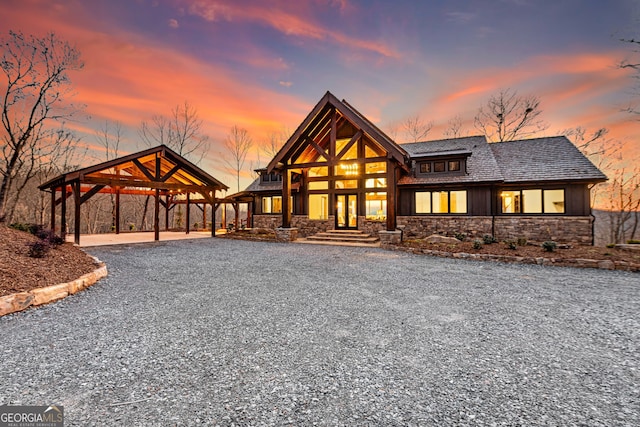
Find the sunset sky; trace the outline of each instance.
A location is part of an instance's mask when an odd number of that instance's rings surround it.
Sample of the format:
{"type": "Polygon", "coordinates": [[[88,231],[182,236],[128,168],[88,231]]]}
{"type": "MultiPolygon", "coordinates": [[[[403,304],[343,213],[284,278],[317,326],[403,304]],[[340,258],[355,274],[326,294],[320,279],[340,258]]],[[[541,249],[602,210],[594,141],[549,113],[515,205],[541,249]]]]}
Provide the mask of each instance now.
{"type": "MultiPolygon", "coordinates": [[[[200,165],[235,190],[235,180],[220,169],[221,142],[234,124],[247,129],[257,144],[263,143],[269,134],[286,129],[293,131],[327,90],[344,99],[383,129],[416,115],[435,124],[427,139],[441,138],[449,120],[459,114],[465,122],[464,133],[479,134],[473,127],[473,116],[491,94],[508,87],[523,95],[536,94],[542,102],[542,118],[549,123],[548,136],[579,125],[591,130],[607,126],[613,138],[625,143],[627,157],[640,153],[639,122],[622,110],[634,102],[633,93],[639,82],[617,66],[623,60],[633,58],[632,46],[618,39],[640,37],[640,2],[629,0],[476,0],[472,1],[358,0],[267,1],[225,0],[6,0],[0,1],[0,28],[5,38],[11,30],[42,36],[50,30],[76,45],[82,53],[86,68],[70,75],[77,91],[75,101],[86,104],[85,115],[72,124],[86,143],[96,147],[95,131],[107,121],[120,121],[125,129],[124,154],[142,149],[137,132],[141,122],[156,114],[169,114],[173,107],[186,101],[198,109],[212,147],[200,165]]],[[[251,182],[249,167],[258,165],[255,153],[250,153],[242,186],[251,182]]]]}

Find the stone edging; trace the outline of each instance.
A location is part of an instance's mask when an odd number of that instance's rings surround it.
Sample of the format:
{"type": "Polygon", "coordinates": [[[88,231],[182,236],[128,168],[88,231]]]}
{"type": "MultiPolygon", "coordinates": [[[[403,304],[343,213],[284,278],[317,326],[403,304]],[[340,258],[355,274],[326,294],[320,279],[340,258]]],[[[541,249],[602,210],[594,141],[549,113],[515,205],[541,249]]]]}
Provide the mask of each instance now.
{"type": "Polygon", "coordinates": [[[457,253],[442,251],[425,249],[407,248],[394,245],[384,245],[384,249],[420,254],[450,258],[506,262],[528,264],[534,264],[546,266],[556,266],[582,268],[595,268],[607,270],[615,270],[640,272],[640,264],[631,263],[622,261],[583,259],[570,259],[535,257],[529,257],[487,254],[478,254],[461,252],[457,253]]]}
{"type": "Polygon", "coordinates": [[[29,307],[43,305],[66,297],[74,294],[91,286],[102,278],[107,276],[107,266],[94,257],[93,257],[99,267],[92,272],[88,273],[73,281],[13,294],[0,297],[0,317],[5,315],[24,310],[29,307]]]}

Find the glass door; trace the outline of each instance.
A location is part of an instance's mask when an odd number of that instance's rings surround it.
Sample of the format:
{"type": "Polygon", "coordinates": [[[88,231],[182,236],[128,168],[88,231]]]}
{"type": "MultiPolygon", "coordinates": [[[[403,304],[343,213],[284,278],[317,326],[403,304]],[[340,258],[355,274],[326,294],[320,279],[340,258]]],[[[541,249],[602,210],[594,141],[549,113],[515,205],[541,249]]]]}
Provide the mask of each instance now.
{"type": "Polygon", "coordinates": [[[340,194],[336,196],[336,229],[357,229],[357,194],[340,194]]]}

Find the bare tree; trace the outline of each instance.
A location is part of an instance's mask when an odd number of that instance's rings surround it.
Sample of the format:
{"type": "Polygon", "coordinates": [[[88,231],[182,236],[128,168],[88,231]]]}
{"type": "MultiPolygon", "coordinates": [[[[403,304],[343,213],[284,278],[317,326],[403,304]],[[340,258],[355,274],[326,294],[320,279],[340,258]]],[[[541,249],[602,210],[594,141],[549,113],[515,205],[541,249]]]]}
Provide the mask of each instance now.
{"type": "MultiPolygon", "coordinates": [[[[143,121],[138,132],[143,144],[149,147],[160,145],[164,145],[175,151],[180,155],[192,161],[197,164],[201,162],[209,149],[208,137],[203,131],[203,122],[199,117],[197,109],[186,101],[172,109],[169,117],[161,115],[153,115],[150,122],[143,121]]],[[[140,228],[144,229],[150,196],[146,196],[144,206],[140,228]]]]}
{"type": "Polygon", "coordinates": [[[444,138],[458,138],[464,135],[462,133],[463,121],[462,116],[456,115],[447,122],[447,127],[443,133],[444,138]]]}
{"type": "Polygon", "coordinates": [[[209,150],[208,137],[203,131],[203,122],[199,117],[197,109],[186,101],[171,110],[170,116],[153,115],[150,122],[142,121],[139,134],[144,144],[150,147],[160,145],[165,145],[175,151],[180,155],[187,158],[195,163],[199,163],[209,150]]]}
{"type": "Polygon", "coordinates": [[[0,186],[0,222],[6,222],[8,202],[15,204],[17,200],[16,191],[11,192],[17,180],[21,180],[23,186],[38,173],[38,167],[56,157],[56,153],[73,140],[66,131],[57,131],[50,125],[69,118],[78,111],[73,105],[66,103],[65,98],[73,93],[68,72],[83,69],[83,63],[78,50],[52,33],[40,38],[33,36],[26,37],[22,33],[10,31],[9,37],[1,42],[2,56],[0,60],[0,67],[6,80],[1,102],[2,138],[0,142],[0,175],[2,179],[0,186]]]}
{"type": "Polygon", "coordinates": [[[248,153],[253,144],[253,142],[247,130],[234,125],[223,142],[223,145],[226,151],[222,155],[221,157],[225,165],[236,175],[237,181],[237,191],[240,192],[240,174],[243,168],[248,153]]]}
{"type": "Polygon", "coordinates": [[[541,112],[539,99],[534,96],[519,96],[516,91],[509,89],[503,89],[490,97],[486,105],[480,107],[474,119],[474,125],[480,131],[492,142],[503,142],[530,137],[548,128],[548,124],[539,118],[541,112]]]}
{"type": "Polygon", "coordinates": [[[406,119],[402,122],[402,126],[407,137],[407,141],[414,142],[418,142],[424,140],[433,127],[433,122],[424,122],[417,114],[416,116],[410,117],[406,119]]]}
{"type": "Polygon", "coordinates": [[[616,170],[605,185],[606,189],[605,209],[606,213],[609,243],[621,243],[628,239],[635,239],[638,228],[640,205],[640,169],[636,167],[631,173],[626,173],[624,168],[616,170]]]}
{"type": "MultiPolygon", "coordinates": [[[[105,154],[105,158],[107,161],[115,159],[119,156],[119,149],[122,137],[122,124],[118,121],[112,124],[107,120],[101,128],[95,132],[95,136],[98,143],[100,145],[104,148],[105,154]]],[[[111,228],[115,230],[117,217],[116,212],[117,208],[116,203],[116,198],[114,194],[111,194],[109,198],[111,202],[111,228]]]]}

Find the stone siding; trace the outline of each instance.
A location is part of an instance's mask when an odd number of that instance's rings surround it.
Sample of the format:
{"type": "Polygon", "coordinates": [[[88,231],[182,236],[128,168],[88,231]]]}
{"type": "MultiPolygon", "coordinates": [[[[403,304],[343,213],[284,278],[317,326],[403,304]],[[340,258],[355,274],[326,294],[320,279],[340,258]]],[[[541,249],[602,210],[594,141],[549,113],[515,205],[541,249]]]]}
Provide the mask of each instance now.
{"type": "Polygon", "coordinates": [[[592,245],[592,221],[591,217],[586,217],[526,216],[521,216],[517,217],[495,217],[495,237],[500,240],[511,239],[515,239],[523,237],[530,241],[543,242],[549,240],[564,243],[572,243],[588,245],[592,245]]]}
{"type": "Polygon", "coordinates": [[[358,229],[372,236],[377,236],[380,231],[386,230],[386,222],[376,221],[367,220],[365,216],[358,216],[358,229]]]}
{"type": "MultiPolygon", "coordinates": [[[[541,242],[551,240],[561,243],[572,243],[590,245],[592,242],[590,217],[523,216],[496,216],[494,226],[495,237],[499,240],[525,238],[530,241],[541,242]]],[[[399,216],[397,220],[398,228],[403,229],[403,239],[423,238],[433,234],[452,236],[456,233],[465,233],[470,238],[480,238],[486,234],[492,234],[492,218],[488,216],[399,216]]]]}
{"type": "Polygon", "coordinates": [[[479,238],[486,234],[491,234],[492,230],[491,217],[481,216],[397,216],[397,227],[403,230],[403,239],[423,238],[433,234],[438,234],[452,236],[456,233],[464,233],[471,238],[479,238]]]}
{"type": "Polygon", "coordinates": [[[274,230],[282,225],[282,217],[279,215],[253,215],[253,228],[259,228],[270,229],[274,230]]]}
{"type": "Polygon", "coordinates": [[[332,215],[329,216],[327,220],[314,220],[310,219],[305,215],[294,215],[292,218],[292,226],[298,228],[299,232],[299,237],[303,237],[303,238],[314,235],[320,232],[323,232],[329,230],[333,230],[335,227],[335,217],[332,215]]]}

